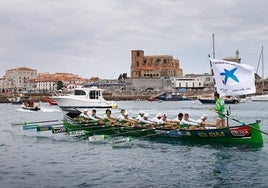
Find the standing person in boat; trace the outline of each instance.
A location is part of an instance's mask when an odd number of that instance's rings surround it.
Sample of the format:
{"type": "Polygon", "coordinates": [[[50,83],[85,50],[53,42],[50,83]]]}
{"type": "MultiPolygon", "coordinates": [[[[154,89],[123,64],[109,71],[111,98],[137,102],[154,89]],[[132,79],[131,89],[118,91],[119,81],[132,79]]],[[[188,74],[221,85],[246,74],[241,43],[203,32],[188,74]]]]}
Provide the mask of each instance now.
{"type": "Polygon", "coordinates": [[[219,93],[215,92],[214,94],[215,102],[216,100],[215,106],[214,108],[210,108],[210,110],[212,110],[218,112],[218,116],[216,122],[216,127],[218,128],[222,128],[226,127],[225,120],[225,105],[224,100],[220,97],[219,93]]]}

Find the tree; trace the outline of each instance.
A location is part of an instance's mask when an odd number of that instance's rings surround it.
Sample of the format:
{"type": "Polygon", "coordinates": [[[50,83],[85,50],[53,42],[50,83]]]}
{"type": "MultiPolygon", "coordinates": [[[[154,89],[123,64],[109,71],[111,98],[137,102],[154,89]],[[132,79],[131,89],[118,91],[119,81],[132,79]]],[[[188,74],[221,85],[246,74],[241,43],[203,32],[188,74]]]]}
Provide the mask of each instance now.
{"type": "Polygon", "coordinates": [[[61,90],[63,87],[63,83],[60,79],[57,83],[57,90],[61,90]]]}

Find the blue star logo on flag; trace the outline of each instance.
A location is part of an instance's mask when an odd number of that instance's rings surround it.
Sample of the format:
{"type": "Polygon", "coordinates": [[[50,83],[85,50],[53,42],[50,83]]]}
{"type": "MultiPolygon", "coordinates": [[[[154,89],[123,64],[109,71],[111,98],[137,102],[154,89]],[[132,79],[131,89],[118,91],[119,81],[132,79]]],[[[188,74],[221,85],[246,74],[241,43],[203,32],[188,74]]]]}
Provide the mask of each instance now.
{"type": "Polygon", "coordinates": [[[224,76],[223,84],[225,84],[225,86],[229,78],[235,80],[233,81],[239,82],[239,80],[234,74],[237,69],[237,67],[236,67],[230,70],[224,69],[224,72],[221,72],[220,75],[223,76],[224,76]]]}

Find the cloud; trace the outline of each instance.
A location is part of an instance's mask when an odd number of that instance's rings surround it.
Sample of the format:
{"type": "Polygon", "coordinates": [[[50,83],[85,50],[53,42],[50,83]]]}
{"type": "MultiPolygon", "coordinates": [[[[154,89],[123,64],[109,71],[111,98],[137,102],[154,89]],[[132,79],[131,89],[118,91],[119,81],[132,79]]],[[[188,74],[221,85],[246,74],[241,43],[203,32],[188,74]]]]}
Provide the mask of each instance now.
{"type": "Polygon", "coordinates": [[[131,59],[130,54],[132,49],[141,49],[145,51],[145,55],[172,55],[180,60],[184,73],[199,73],[210,72],[207,55],[212,53],[212,33],[215,33],[216,57],[221,58],[235,55],[235,50],[239,50],[243,62],[256,67],[262,45],[266,50],[268,39],[268,25],[266,17],[266,8],[268,4],[265,0],[252,1],[248,0],[225,1],[215,0],[196,1],[192,0],[156,0],[152,2],[141,0],[79,0],[75,1],[69,0],[10,0],[2,0],[0,4],[0,75],[4,75],[5,71],[12,68],[23,66],[36,69],[40,72],[71,72],[84,77],[99,76],[103,78],[117,78],[123,71],[129,74],[131,59]]]}

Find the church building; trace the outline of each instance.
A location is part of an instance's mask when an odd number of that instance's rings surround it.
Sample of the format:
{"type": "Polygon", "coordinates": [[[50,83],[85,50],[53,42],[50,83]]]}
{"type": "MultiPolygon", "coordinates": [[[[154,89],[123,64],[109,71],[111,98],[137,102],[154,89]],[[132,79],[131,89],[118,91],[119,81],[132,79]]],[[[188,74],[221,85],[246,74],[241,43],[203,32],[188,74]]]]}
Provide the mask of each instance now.
{"type": "Polygon", "coordinates": [[[169,55],[160,55],[148,56],[144,56],[144,51],[142,50],[132,50],[131,53],[131,77],[134,78],[151,78],[172,77],[183,77],[183,71],[180,67],[178,59],[174,59],[173,56],[169,55]]]}

